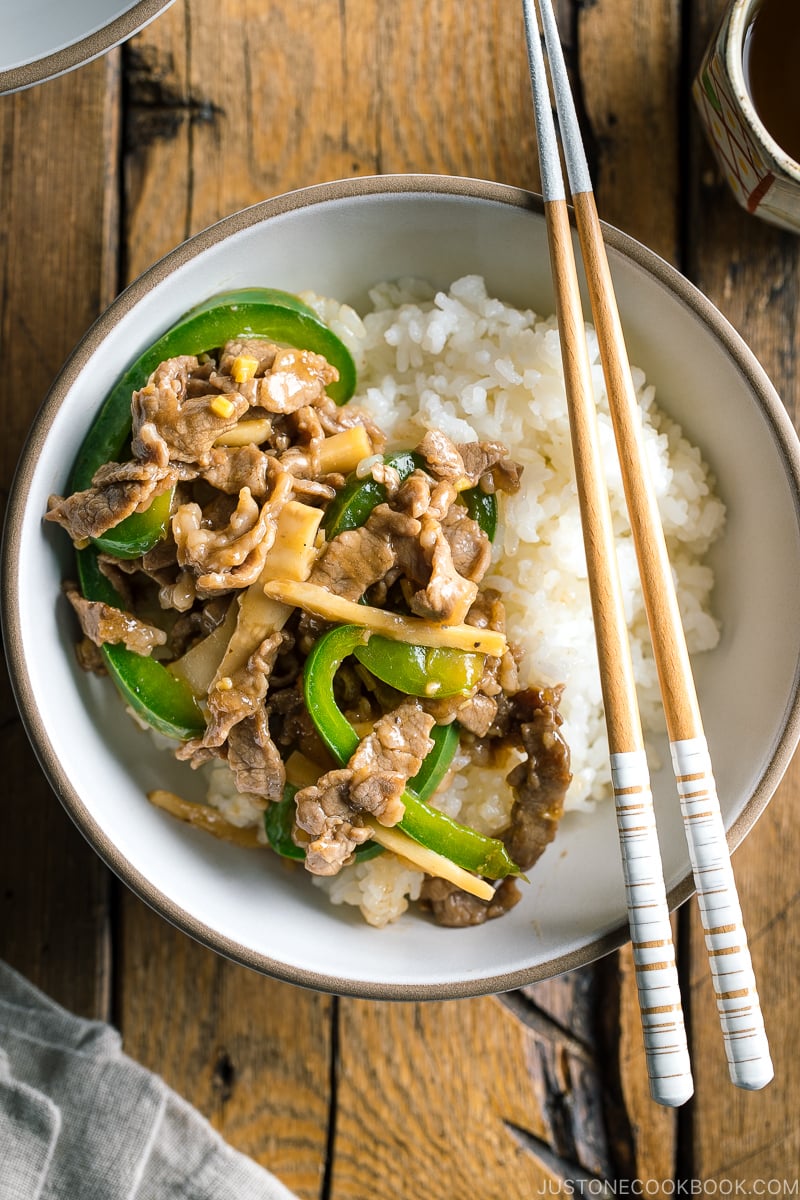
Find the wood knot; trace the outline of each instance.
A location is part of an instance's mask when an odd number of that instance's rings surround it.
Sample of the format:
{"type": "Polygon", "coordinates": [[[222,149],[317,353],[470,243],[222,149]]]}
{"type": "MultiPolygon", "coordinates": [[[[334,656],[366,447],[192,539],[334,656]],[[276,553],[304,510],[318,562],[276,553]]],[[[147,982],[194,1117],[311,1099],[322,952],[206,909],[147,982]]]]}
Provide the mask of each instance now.
{"type": "Polygon", "coordinates": [[[219,1051],[213,1068],[212,1085],[224,1103],[229,1100],[233,1093],[237,1072],[234,1064],[227,1051],[223,1048],[219,1051]]]}
{"type": "Polygon", "coordinates": [[[124,83],[127,94],[125,136],[125,151],[130,152],[140,151],[159,140],[173,140],[185,123],[213,125],[225,111],[206,96],[181,90],[176,77],[174,58],[171,54],[162,54],[153,46],[135,46],[130,44],[125,48],[123,60],[124,83]]]}

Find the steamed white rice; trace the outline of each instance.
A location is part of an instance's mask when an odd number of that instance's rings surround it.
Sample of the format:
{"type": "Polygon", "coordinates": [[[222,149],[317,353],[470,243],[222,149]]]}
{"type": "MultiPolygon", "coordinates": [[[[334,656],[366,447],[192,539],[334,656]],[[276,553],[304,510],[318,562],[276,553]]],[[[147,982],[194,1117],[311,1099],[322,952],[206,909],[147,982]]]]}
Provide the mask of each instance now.
{"type": "MultiPolygon", "coordinates": [[[[589,809],[610,794],[608,755],[556,322],[490,297],[481,278],[467,275],[444,293],[414,280],[380,285],[371,292],[373,310],[362,318],[351,308],[314,296],[304,296],[351,349],[359,370],[359,391],[352,402],[369,410],[396,448],[416,446],[427,429],[440,429],[457,442],[502,441],[524,468],[520,493],[503,499],[492,567],[484,583],[501,591],[506,608],[508,637],[523,650],[522,684],[565,684],[562,706],[574,777],[567,799],[567,809],[589,809]]],[[[679,426],[660,410],[642,372],[634,368],[634,381],[641,407],[643,439],[661,511],[690,652],[713,649],[720,635],[709,605],[714,576],[702,559],[724,525],[724,509],[700,452],[685,439],[679,426]]],[[[644,729],[657,730],[662,722],[659,694],[594,331],[588,329],[602,449],[644,729]]],[[[358,904],[369,923],[380,925],[400,914],[419,891],[422,875],[384,854],[371,862],[346,869],[333,880],[317,880],[335,903],[358,904]]],[[[493,773],[461,763],[437,803],[451,815],[493,835],[506,825],[513,797],[503,779],[509,768],[493,773]]]]}

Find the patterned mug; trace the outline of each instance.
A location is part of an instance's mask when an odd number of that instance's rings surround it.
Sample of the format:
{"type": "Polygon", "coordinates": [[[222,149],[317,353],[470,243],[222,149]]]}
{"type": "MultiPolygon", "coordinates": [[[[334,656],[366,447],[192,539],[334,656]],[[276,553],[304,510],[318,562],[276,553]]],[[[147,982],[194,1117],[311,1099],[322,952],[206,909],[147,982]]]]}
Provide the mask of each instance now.
{"type": "Polygon", "coordinates": [[[796,232],[800,231],[800,165],[781,148],[761,122],[746,86],[744,67],[745,36],[763,0],[735,0],[726,11],[705,55],[693,86],[693,95],[713,150],[726,179],[738,202],[748,211],[771,223],[796,232]]]}

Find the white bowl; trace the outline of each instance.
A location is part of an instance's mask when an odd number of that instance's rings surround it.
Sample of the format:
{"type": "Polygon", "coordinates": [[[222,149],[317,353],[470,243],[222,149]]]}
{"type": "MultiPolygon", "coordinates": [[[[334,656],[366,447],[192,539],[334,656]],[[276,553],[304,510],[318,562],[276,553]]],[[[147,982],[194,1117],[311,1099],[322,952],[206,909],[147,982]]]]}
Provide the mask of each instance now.
{"type": "MultiPolygon", "coordinates": [[[[64,533],[41,521],[49,494],[64,489],[71,463],[100,401],[123,367],[194,303],[224,289],[263,283],[298,292],[308,288],[360,305],[374,281],[412,273],[442,286],[466,273],[480,273],[502,299],[547,313],[554,308],[540,198],[503,185],[446,177],[398,176],[346,181],[295,192],[234,215],[179,247],[125,291],[87,334],[58,378],[31,431],[9,505],[3,563],[7,649],[20,708],[43,767],[69,812],[105,861],[146,901],[186,932],[234,959],[290,981],[343,993],[396,998],[451,997],[505,990],[573,968],[613,948],[628,937],[613,804],[566,818],[555,842],[534,869],[522,903],[501,920],[476,928],[449,931],[410,914],[382,932],[366,926],[356,911],[331,905],[302,872],[288,872],[277,859],[217,842],[149,806],[144,793],[159,785],[187,794],[187,768],[153,749],[148,734],[136,731],[108,681],[84,675],[74,663],[72,624],[58,595],[61,580],[71,567],[64,533]]],[[[614,229],[605,232],[632,360],[645,370],[663,408],[679,421],[710,462],[729,513],[726,532],[714,551],[715,607],[723,626],[721,645],[696,661],[698,687],[731,846],[741,841],[775,789],[800,734],[798,667],[800,660],[800,447],[782,404],[750,351],[708,300],[655,255],[614,229]]],[[[673,907],[692,893],[692,880],[673,779],[667,769],[653,777],[665,872],[673,907]]]]}
{"type": "Polygon", "coordinates": [[[3,13],[3,35],[0,41],[0,94],[17,91],[62,74],[95,58],[132,36],[172,4],[174,0],[42,0],[20,0],[3,13]]]}

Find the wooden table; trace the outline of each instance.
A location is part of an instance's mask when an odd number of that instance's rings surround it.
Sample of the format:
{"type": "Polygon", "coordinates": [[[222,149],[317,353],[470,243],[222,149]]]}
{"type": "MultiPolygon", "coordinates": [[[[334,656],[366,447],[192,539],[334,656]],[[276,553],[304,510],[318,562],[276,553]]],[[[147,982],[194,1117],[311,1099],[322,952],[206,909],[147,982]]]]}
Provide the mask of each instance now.
{"type": "MultiPolygon", "coordinates": [[[[0,954],[74,1011],[108,1018],[122,1029],[126,1049],[199,1107],[233,1144],[270,1168],[303,1198],[393,1200],[530,1197],[557,1193],[562,1180],[599,1195],[593,1180],[632,1181],[647,1195],[670,1194],[676,1184],[739,1195],[745,1182],[795,1187],[800,1157],[800,1071],[792,990],[800,973],[800,950],[790,930],[798,899],[800,768],[795,764],[735,862],[778,1074],[764,1093],[744,1094],[729,1086],[695,907],[687,904],[676,920],[697,1087],[695,1099],[676,1115],[648,1101],[630,957],[626,951],[565,977],[501,997],[426,1004],[368,1002],[314,994],[231,965],[172,928],[114,880],[69,822],[35,763],[6,682],[2,694],[2,761],[6,782],[0,851],[0,954]]],[[[175,244],[230,211],[296,187],[351,174],[422,171],[479,176],[537,189],[538,176],[520,3],[508,0],[181,0],[123,50],[29,92],[0,98],[0,312],[2,335],[2,483],[5,495],[30,419],[69,350],[119,289],[175,244]]],[[[797,365],[800,242],[744,215],[730,199],[699,132],[688,87],[723,0],[561,0],[559,7],[603,216],[678,265],[714,300],[755,349],[793,414],[800,412],[797,365]]]]}

